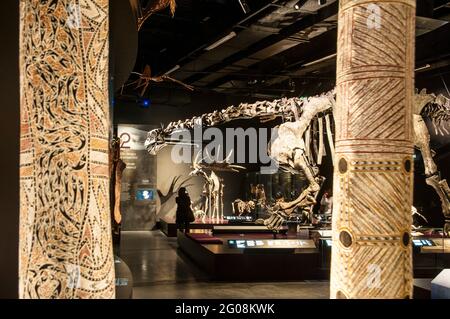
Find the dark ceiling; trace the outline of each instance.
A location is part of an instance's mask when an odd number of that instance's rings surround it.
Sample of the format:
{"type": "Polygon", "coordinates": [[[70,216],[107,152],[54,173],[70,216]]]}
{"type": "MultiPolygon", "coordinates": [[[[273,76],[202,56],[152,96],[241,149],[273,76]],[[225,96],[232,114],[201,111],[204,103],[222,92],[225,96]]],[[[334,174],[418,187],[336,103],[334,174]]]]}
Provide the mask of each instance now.
{"type": "MultiPolygon", "coordinates": [[[[194,86],[197,92],[215,91],[233,95],[245,95],[257,98],[274,98],[282,96],[314,94],[334,87],[335,76],[336,30],[337,22],[338,0],[329,0],[323,5],[319,5],[317,0],[308,0],[299,11],[293,7],[299,1],[254,0],[177,0],[177,8],[173,18],[168,9],[164,10],[150,16],[139,33],[138,55],[135,70],[141,73],[145,65],[150,64],[153,75],[162,75],[169,71],[170,76],[186,83],[194,86]],[[212,49],[213,44],[227,36],[228,40],[212,49]]],[[[450,1],[432,0],[417,0],[417,33],[416,68],[430,64],[430,68],[418,70],[423,73],[436,71],[448,73],[450,62],[450,1]]],[[[174,84],[150,84],[159,89],[184,90],[174,84]]],[[[136,94],[131,86],[121,93],[128,95],[136,94]]],[[[137,79],[132,76],[130,80],[137,79]]]]}

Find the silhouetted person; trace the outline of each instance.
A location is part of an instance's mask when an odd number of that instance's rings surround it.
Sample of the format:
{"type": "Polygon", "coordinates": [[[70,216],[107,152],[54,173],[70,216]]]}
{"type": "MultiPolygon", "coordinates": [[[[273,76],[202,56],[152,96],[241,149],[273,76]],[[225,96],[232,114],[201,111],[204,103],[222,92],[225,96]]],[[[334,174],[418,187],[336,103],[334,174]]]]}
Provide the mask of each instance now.
{"type": "Polygon", "coordinates": [[[185,187],[181,187],[178,192],[178,196],[176,199],[177,206],[176,215],[176,220],[177,228],[186,233],[190,232],[189,231],[189,223],[196,221],[191,207],[191,200],[187,192],[185,187]]]}

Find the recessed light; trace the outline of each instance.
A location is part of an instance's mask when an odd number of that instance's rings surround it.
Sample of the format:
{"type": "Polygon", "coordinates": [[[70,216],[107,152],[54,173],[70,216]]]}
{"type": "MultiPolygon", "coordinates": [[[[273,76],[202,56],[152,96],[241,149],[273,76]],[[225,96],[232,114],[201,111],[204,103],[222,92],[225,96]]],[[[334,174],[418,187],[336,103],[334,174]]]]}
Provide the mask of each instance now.
{"type": "Polygon", "coordinates": [[[299,10],[306,4],[308,0],[302,0],[298,1],[294,6],[294,9],[299,10]]]}

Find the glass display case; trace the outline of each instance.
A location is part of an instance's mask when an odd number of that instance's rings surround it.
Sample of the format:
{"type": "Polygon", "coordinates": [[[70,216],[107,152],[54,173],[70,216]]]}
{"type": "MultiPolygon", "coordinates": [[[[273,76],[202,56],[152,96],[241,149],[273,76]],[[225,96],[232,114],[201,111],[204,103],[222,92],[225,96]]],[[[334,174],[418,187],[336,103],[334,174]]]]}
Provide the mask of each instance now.
{"type": "Polygon", "coordinates": [[[287,202],[298,197],[299,195],[309,184],[303,174],[293,174],[286,172],[280,172],[273,174],[262,174],[258,172],[248,172],[245,177],[245,200],[254,200],[259,198],[262,187],[263,188],[265,199],[270,203],[275,202],[277,196],[283,196],[287,202]]]}
{"type": "MultiPolygon", "coordinates": [[[[418,228],[411,232],[412,237],[411,242],[413,253],[413,260],[414,278],[433,278],[442,270],[450,267],[450,238],[444,235],[443,228],[418,228]]],[[[330,270],[331,254],[333,243],[330,230],[317,230],[313,236],[320,251],[321,259],[321,269],[330,270]]]]}
{"type": "Polygon", "coordinates": [[[450,238],[446,236],[442,228],[427,228],[423,227],[415,229],[412,233],[413,260],[414,266],[414,274],[416,278],[436,276],[440,271],[450,266],[450,238]]]}

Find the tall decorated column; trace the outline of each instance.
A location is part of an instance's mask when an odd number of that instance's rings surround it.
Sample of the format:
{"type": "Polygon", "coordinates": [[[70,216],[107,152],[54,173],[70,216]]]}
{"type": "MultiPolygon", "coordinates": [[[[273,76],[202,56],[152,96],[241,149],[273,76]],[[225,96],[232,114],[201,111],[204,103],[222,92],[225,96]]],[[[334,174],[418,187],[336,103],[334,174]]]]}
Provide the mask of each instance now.
{"type": "Polygon", "coordinates": [[[412,117],[415,34],[415,0],[380,0],[376,1],[358,0],[340,0],[338,24],[337,79],[337,106],[335,111],[336,131],[336,151],[334,183],[333,236],[331,279],[331,298],[412,298],[412,254],[410,240],[413,175],[413,136],[412,117]]]}
{"type": "Polygon", "coordinates": [[[112,250],[109,198],[108,155],[109,114],[108,91],[109,0],[21,0],[20,53],[21,93],[21,150],[20,165],[21,193],[19,294],[21,298],[114,298],[114,266],[112,250]]]}

